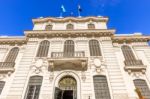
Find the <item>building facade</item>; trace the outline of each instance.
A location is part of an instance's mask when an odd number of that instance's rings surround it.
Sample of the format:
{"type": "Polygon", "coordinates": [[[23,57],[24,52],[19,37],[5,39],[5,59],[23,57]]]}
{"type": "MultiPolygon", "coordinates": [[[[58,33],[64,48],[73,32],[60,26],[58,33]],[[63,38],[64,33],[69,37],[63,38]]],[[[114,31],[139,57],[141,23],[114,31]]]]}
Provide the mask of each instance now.
{"type": "Polygon", "coordinates": [[[150,36],[145,36],[139,33],[135,33],[126,35],[120,34],[115,34],[115,29],[108,29],[107,27],[108,17],[85,17],[79,18],[75,17],[57,18],[48,17],[46,18],[38,18],[32,20],[34,25],[33,30],[25,31],[24,30],[25,36],[21,37],[0,37],[0,99],[144,99],[150,99],[150,47],[148,43],[150,39],[150,36]]]}

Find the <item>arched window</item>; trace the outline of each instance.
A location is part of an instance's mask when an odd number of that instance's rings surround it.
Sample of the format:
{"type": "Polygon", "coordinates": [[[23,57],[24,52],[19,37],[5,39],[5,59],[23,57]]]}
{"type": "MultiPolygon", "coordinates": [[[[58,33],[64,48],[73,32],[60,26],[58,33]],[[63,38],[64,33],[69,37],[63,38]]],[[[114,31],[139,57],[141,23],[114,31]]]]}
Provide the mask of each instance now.
{"type": "Polygon", "coordinates": [[[67,25],[66,29],[69,30],[73,30],[74,28],[73,24],[67,24],[67,25]]]}
{"type": "Polygon", "coordinates": [[[139,79],[137,79],[133,81],[135,86],[135,87],[139,89],[142,95],[143,97],[144,95],[144,99],[150,99],[150,90],[145,80],[139,79]]]}
{"type": "Polygon", "coordinates": [[[4,81],[0,81],[0,95],[4,87],[5,83],[4,81]]]}
{"type": "Polygon", "coordinates": [[[136,59],[132,50],[129,46],[125,45],[124,44],[121,48],[124,56],[125,58],[125,60],[136,60],[136,59]]]}
{"type": "Polygon", "coordinates": [[[125,59],[125,62],[124,60],[125,65],[129,66],[134,65],[143,65],[142,61],[140,60],[138,60],[136,59],[134,54],[132,50],[129,46],[125,45],[124,44],[121,48],[125,59]]]}
{"type": "Polygon", "coordinates": [[[43,78],[42,76],[33,76],[31,77],[30,77],[28,85],[26,94],[25,99],[38,99],[39,98],[40,90],[42,84],[43,78]]]}
{"type": "Polygon", "coordinates": [[[8,54],[5,60],[5,62],[15,62],[17,56],[19,51],[19,48],[17,47],[15,47],[11,49],[8,54]]]}
{"type": "Polygon", "coordinates": [[[45,40],[41,42],[38,49],[37,57],[47,57],[49,49],[50,43],[49,41],[45,40]]]}
{"type": "Polygon", "coordinates": [[[95,29],[95,25],[91,23],[89,24],[88,25],[88,29],[95,29]]]}
{"type": "Polygon", "coordinates": [[[68,41],[65,41],[64,46],[64,57],[73,57],[74,55],[74,41],[70,40],[66,40],[68,41]]]}
{"type": "Polygon", "coordinates": [[[46,25],[45,30],[52,30],[53,26],[51,25],[46,25]]]}
{"type": "Polygon", "coordinates": [[[93,56],[101,56],[101,52],[99,44],[100,43],[96,40],[90,40],[89,43],[90,55],[93,56]]]}
{"type": "Polygon", "coordinates": [[[108,85],[107,81],[106,76],[98,75],[96,76],[94,76],[93,79],[94,85],[95,95],[95,99],[111,99],[110,96],[109,88],[108,85]]]}

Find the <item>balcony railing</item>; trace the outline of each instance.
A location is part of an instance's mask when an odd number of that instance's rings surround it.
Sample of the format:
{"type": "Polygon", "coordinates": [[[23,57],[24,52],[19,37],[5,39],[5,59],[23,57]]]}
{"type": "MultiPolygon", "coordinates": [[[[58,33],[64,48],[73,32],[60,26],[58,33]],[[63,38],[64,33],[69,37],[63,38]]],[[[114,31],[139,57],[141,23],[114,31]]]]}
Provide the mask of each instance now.
{"type": "Polygon", "coordinates": [[[124,62],[126,67],[127,66],[138,66],[141,65],[139,66],[143,65],[142,60],[125,60],[124,62]]]}
{"type": "Polygon", "coordinates": [[[142,61],[143,60],[125,60],[124,62],[125,66],[125,70],[129,71],[128,72],[128,73],[135,72],[139,72],[139,71],[143,73],[145,73],[146,69],[147,66],[144,65],[142,61]]]}
{"type": "Polygon", "coordinates": [[[15,62],[0,62],[0,71],[3,72],[13,72],[14,70],[15,62]]]}
{"type": "Polygon", "coordinates": [[[78,51],[73,53],[70,53],[66,52],[68,53],[62,52],[52,52],[51,55],[52,58],[66,58],[64,57],[69,58],[81,57],[85,57],[85,53],[82,51],[78,51]]]}

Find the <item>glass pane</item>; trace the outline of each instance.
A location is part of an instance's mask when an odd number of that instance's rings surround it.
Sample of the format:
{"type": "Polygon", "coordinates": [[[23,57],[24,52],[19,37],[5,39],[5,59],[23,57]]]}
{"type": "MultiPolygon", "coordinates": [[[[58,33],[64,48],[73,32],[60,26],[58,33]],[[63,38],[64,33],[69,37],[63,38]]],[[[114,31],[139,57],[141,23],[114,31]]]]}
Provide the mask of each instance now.
{"type": "Polygon", "coordinates": [[[74,41],[70,40],[66,40],[68,41],[65,41],[64,46],[64,57],[73,57],[74,55],[74,41]]]}
{"type": "Polygon", "coordinates": [[[17,56],[19,51],[19,48],[17,47],[13,48],[9,51],[9,52],[6,58],[5,62],[15,62],[17,56]]]}
{"type": "Polygon", "coordinates": [[[25,99],[38,99],[39,98],[40,90],[42,83],[43,77],[41,76],[34,76],[30,77],[27,93],[27,95],[25,99]]]}
{"type": "Polygon", "coordinates": [[[100,43],[96,40],[91,40],[89,41],[90,55],[93,56],[101,56],[101,52],[99,44],[100,43]]]}
{"type": "Polygon", "coordinates": [[[135,87],[140,89],[141,93],[144,97],[146,99],[150,99],[150,91],[148,86],[145,80],[139,79],[135,79],[137,80],[134,80],[135,87]]]}
{"type": "Polygon", "coordinates": [[[95,97],[97,99],[110,99],[110,95],[108,86],[106,77],[104,76],[95,76],[93,77],[94,83],[95,97]]]}
{"type": "Polygon", "coordinates": [[[37,57],[47,57],[49,49],[50,43],[49,41],[45,40],[46,41],[42,41],[39,46],[37,54],[37,57]]]}
{"type": "Polygon", "coordinates": [[[39,97],[40,90],[41,86],[39,85],[37,85],[36,88],[35,92],[34,99],[38,99],[39,97]]]}
{"type": "Polygon", "coordinates": [[[27,98],[25,99],[33,99],[34,95],[34,92],[36,87],[34,85],[30,85],[28,91],[27,98]]]}
{"type": "Polygon", "coordinates": [[[5,82],[4,81],[0,81],[0,95],[2,91],[5,84],[5,82]]]}

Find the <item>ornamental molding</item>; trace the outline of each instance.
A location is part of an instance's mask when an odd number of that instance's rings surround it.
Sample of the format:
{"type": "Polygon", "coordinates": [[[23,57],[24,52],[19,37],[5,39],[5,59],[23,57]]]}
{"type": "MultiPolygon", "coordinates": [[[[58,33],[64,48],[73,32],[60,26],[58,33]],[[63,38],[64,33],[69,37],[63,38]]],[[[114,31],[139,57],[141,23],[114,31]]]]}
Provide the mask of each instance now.
{"type": "Polygon", "coordinates": [[[120,44],[125,43],[139,42],[148,42],[150,40],[150,36],[145,36],[139,35],[141,36],[137,35],[133,35],[131,36],[114,36],[112,39],[114,44],[115,43],[122,43],[120,44]]]}
{"type": "Polygon", "coordinates": [[[78,37],[100,37],[105,36],[103,37],[108,36],[114,36],[112,35],[116,32],[115,31],[114,29],[110,30],[104,29],[95,29],[91,30],[85,29],[87,30],[56,30],[50,31],[42,30],[26,31],[25,30],[25,35],[26,37],[30,37],[37,38],[35,37],[43,38],[47,37],[49,38],[58,37],[62,37],[66,38],[71,37],[75,38],[78,37]]]}
{"type": "Polygon", "coordinates": [[[86,30],[80,29],[82,30],[50,30],[52,31],[41,30],[25,31],[25,36],[21,37],[0,37],[0,44],[1,46],[5,45],[9,45],[13,46],[16,45],[20,46],[24,44],[27,44],[28,41],[38,41],[40,39],[47,39],[51,38],[52,39],[56,39],[60,40],[66,38],[70,38],[70,39],[78,37],[80,37],[81,39],[90,38],[96,39],[99,38],[101,42],[102,41],[112,41],[114,43],[122,44],[126,43],[126,44],[143,45],[147,45],[143,43],[146,42],[150,41],[150,36],[138,35],[130,35],[126,36],[116,35],[114,34],[116,30],[114,29],[92,29],[94,30],[84,29],[86,30]]]}
{"type": "Polygon", "coordinates": [[[52,22],[56,22],[54,23],[58,22],[60,23],[63,22],[61,23],[68,22],[91,22],[89,21],[98,22],[108,22],[108,17],[97,17],[91,16],[89,17],[81,17],[83,18],[75,17],[67,17],[63,18],[49,17],[44,18],[32,19],[33,24],[39,23],[52,22]]]}
{"type": "Polygon", "coordinates": [[[14,37],[8,37],[6,38],[0,38],[0,45],[17,45],[15,44],[19,45],[22,45],[27,43],[27,39],[26,38],[14,37]]]}

